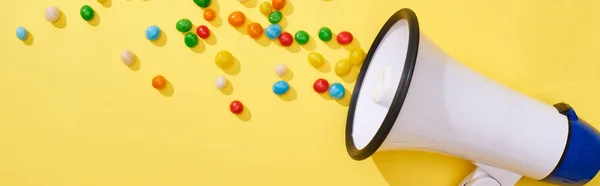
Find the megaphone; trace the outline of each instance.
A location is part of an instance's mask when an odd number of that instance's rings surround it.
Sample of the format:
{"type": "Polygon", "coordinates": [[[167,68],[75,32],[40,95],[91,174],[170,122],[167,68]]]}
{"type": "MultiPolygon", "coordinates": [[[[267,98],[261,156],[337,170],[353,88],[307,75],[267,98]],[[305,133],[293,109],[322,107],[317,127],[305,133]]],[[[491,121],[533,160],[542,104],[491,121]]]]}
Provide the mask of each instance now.
{"type": "Polygon", "coordinates": [[[468,68],[449,56],[431,41],[419,28],[417,17],[413,11],[405,8],[398,11],[390,17],[376,37],[368,52],[355,85],[348,113],[345,132],[346,148],[350,157],[358,161],[366,159],[378,151],[401,150],[425,150],[462,158],[473,162],[477,168],[459,185],[464,186],[513,186],[523,177],[559,185],[584,185],[594,178],[600,168],[600,133],[586,122],[578,117],[573,108],[565,103],[549,105],[528,97],[487,78],[468,68]]]}

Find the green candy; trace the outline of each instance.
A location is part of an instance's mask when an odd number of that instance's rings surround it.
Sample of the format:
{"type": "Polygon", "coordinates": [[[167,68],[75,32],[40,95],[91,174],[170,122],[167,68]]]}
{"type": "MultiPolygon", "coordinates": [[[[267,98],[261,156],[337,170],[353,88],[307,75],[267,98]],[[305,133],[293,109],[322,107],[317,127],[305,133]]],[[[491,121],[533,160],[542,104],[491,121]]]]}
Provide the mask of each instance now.
{"type": "Polygon", "coordinates": [[[304,45],[304,44],[308,43],[309,39],[309,34],[305,31],[302,30],[298,31],[295,35],[295,39],[300,45],[304,45]]]}
{"type": "Polygon", "coordinates": [[[204,8],[208,7],[210,5],[211,1],[212,0],[194,0],[194,3],[198,6],[204,8]]]}
{"type": "Polygon", "coordinates": [[[281,21],[281,20],[283,16],[281,12],[279,11],[275,11],[271,13],[270,14],[268,19],[270,23],[275,24],[281,21]]]}
{"type": "Polygon", "coordinates": [[[179,20],[176,24],[176,29],[181,32],[187,32],[191,30],[192,26],[192,24],[190,20],[186,19],[183,19],[179,20]]]}
{"type": "Polygon", "coordinates": [[[191,48],[195,47],[198,43],[198,38],[195,34],[191,33],[187,33],[184,38],[185,43],[187,47],[191,48]]]}
{"type": "Polygon", "coordinates": [[[332,39],[332,35],[333,35],[331,30],[327,27],[323,27],[319,30],[318,35],[320,39],[321,40],[325,42],[327,42],[331,40],[332,39]]]}
{"type": "Polygon", "coordinates": [[[85,5],[81,7],[80,12],[81,17],[85,20],[88,21],[92,20],[94,16],[94,12],[93,8],[89,7],[91,6],[85,5]]]}

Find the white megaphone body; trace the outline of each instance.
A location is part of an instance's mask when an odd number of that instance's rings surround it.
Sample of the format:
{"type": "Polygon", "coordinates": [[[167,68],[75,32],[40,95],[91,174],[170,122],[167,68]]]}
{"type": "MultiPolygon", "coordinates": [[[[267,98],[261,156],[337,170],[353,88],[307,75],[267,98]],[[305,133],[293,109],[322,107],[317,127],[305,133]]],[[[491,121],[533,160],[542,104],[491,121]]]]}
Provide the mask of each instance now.
{"type": "Polygon", "coordinates": [[[348,153],[354,160],[364,160],[377,151],[415,149],[431,151],[459,157],[472,161],[478,167],[460,186],[514,186],[522,176],[559,185],[582,185],[588,183],[596,175],[600,168],[600,135],[598,131],[579,118],[568,104],[561,103],[550,106],[512,90],[486,78],[451,58],[441,50],[420,31],[416,15],[409,9],[401,9],[389,18],[376,38],[368,53],[357,80],[349,109],[346,130],[346,145],[348,153]]]}

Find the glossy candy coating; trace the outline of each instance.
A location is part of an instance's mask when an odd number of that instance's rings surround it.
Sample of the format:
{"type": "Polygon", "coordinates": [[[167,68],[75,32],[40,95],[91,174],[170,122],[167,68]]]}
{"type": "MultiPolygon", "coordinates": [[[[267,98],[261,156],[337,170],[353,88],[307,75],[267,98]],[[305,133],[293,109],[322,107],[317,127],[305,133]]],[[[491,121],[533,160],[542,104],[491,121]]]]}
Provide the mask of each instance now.
{"type": "Polygon", "coordinates": [[[188,19],[180,19],[176,24],[176,29],[180,32],[187,32],[191,30],[192,26],[192,22],[188,19]]]}
{"type": "Polygon", "coordinates": [[[285,7],[286,1],[287,0],[272,0],[271,4],[273,8],[273,9],[278,10],[279,10],[283,9],[284,5],[285,7]]]}
{"type": "Polygon", "coordinates": [[[284,76],[287,72],[288,69],[287,69],[286,65],[282,64],[278,64],[280,65],[277,65],[275,69],[275,73],[279,76],[284,76]]]}
{"type": "Polygon", "coordinates": [[[318,36],[322,41],[327,42],[331,40],[333,35],[331,30],[329,30],[331,29],[327,27],[323,27],[319,29],[318,36]]]}
{"type": "Polygon", "coordinates": [[[281,33],[282,31],[282,29],[280,25],[276,24],[272,24],[268,26],[265,31],[266,36],[271,39],[277,39],[281,33]]]}
{"type": "Polygon", "coordinates": [[[16,35],[19,40],[23,41],[27,39],[28,35],[28,31],[23,27],[18,27],[16,30],[16,35]]]}
{"type": "Polygon", "coordinates": [[[57,7],[53,6],[51,6],[46,9],[45,16],[46,20],[50,22],[55,22],[59,19],[60,15],[60,11],[57,7]]]}
{"type": "Polygon", "coordinates": [[[344,45],[350,44],[353,40],[353,36],[350,32],[344,31],[342,32],[340,32],[337,36],[337,40],[339,44],[344,45]]]}
{"type": "Polygon", "coordinates": [[[216,78],[215,85],[217,89],[221,90],[225,88],[227,83],[227,81],[225,77],[224,76],[220,76],[216,78]]]}
{"type": "Polygon", "coordinates": [[[341,76],[347,75],[351,70],[352,68],[352,66],[348,59],[341,59],[335,66],[335,71],[336,75],[341,76]]]}
{"type": "Polygon", "coordinates": [[[215,64],[221,68],[226,68],[230,67],[233,63],[234,62],[234,58],[230,52],[226,51],[220,51],[215,57],[215,64]]]}
{"type": "Polygon", "coordinates": [[[194,0],[194,3],[198,6],[204,8],[208,7],[211,4],[211,0],[194,0]]]}
{"type": "Polygon", "coordinates": [[[308,60],[311,65],[315,67],[319,67],[323,65],[325,62],[326,61],[324,57],[320,54],[316,52],[311,52],[308,56],[308,60]]]}
{"type": "Polygon", "coordinates": [[[264,31],[263,27],[258,23],[254,22],[255,23],[250,23],[247,28],[247,32],[249,36],[255,39],[261,37],[264,31]]]}
{"type": "Polygon", "coordinates": [[[271,12],[268,19],[270,23],[274,24],[278,23],[282,20],[283,16],[281,12],[279,11],[275,11],[271,12]]]}
{"type": "Polygon", "coordinates": [[[287,47],[287,46],[291,46],[292,45],[294,41],[293,37],[290,33],[286,32],[282,33],[279,37],[279,41],[281,45],[287,47]]]}
{"type": "Polygon", "coordinates": [[[318,93],[324,93],[328,91],[329,87],[329,82],[326,80],[321,78],[319,79],[318,79],[314,82],[313,87],[314,91],[318,93]]]}
{"type": "Polygon", "coordinates": [[[351,50],[348,58],[351,64],[354,65],[360,65],[364,62],[366,55],[364,51],[360,48],[356,48],[351,50]]]}
{"type": "Polygon", "coordinates": [[[196,35],[193,33],[187,33],[184,38],[185,45],[190,48],[191,48],[195,47],[198,43],[198,39],[197,35],[196,35]]]}
{"type": "Polygon", "coordinates": [[[345,95],[345,88],[339,83],[334,83],[330,85],[328,91],[329,91],[329,95],[333,98],[337,100],[338,100],[342,99],[345,95]]]}
{"type": "Polygon", "coordinates": [[[301,30],[297,32],[296,31],[295,38],[296,42],[300,44],[301,45],[307,44],[310,38],[309,34],[305,31],[301,30]]]}
{"type": "Polygon", "coordinates": [[[273,85],[273,92],[277,95],[282,95],[289,91],[290,86],[289,85],[286,81],[282,80],[278,81],[273,85]]]}
{"type": "Polygon", "coordinates": [[[203,18],[207,21],[211,21],[214,20],[215,16],[216,18],[216,12],[213,10],[209,8],[210,9],[206,9],[203,14],[203,18]]]}
{"type": "Polygon", "coordinates": [[[229,107],[231,112],[234,114],[241,114],[243,111],[243,107],[244,107],[242,103],[240,101],[234,100],[236,101],[231,102],[229,107]]]}
{"type": "Polygon", "coordinates": [[[155,76],[152,80],[152,86],[156,89],[164,89],[166,87],[167,81],[163,76],[159,75],[155,76]]]}
{"type": "Polygon", "coordinates": [[[234,11],[229,15],[228,20],[229,24],[235,27],[240,27],[244,25],[246,17],[245,16],[242,12],[238,11],[234,11]]]}
{"type": "Polygon", "coordinates": [[[132,52],[128,50],[124,50],[121,54],[121,59],[124,64],[128,66],[130,66],[134,64],[135,60],[135,56],[132,52]]]}
{"type": "Polygon", "coordinates": [[[158,39],[160,35],[161,31],[160,28],[154,25],[149,27],[148,27],[146,31],[146,38],[149,40],[153,41],[158,39]]]}
{"type": "Polygon", "coordinates": [[[206,38],[210,37],[210,31],[208,27],[207,26],[201,25],[202,26],[198,26],[196,30],[196,34],[201,38],[204,39],[208,39],[206,38]]]}
{"type": "Polygon", "coordinates": [[[80,14],[83,19],[87,21],[89,21],[93,19],[94,15],[95,14],[93,9],[88,5],[85,5],[80,8],[80,14]]]}
{"type": "Polygon", "coordinates": [[[264,15],[266,16],[270,14],[272,11],[273,10],[271,4],[268,2],[264,2],[260,4],[260,12],[264,15]]]}

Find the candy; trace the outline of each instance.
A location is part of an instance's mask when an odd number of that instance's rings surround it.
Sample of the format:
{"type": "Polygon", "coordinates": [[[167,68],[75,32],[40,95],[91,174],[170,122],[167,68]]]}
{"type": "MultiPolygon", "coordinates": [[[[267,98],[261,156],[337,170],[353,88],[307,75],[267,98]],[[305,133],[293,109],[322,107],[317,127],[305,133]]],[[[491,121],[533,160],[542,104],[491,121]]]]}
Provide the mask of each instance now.
{"type": "Polygon", "coordinates": [[[271,39],[275,39],[278,38],[282,31],[282,29],[280,25],[276,24],[272,24],[268,26],[265,31],[266,36],[271,39]]]}
{"type": "Polygon", "coordinates": [[[366,56],[365,52],[360,48],[355,48],[350,51],[349,58],[348,58],[351,64],[354,65],[360,65],[363,63],[366,56]]]}
{"type": "Polygon", "coordinates": [[[284,94],[288,91],[290,87],[288,83],[286,81],[282,80],[278,81],[273,85],[273,91],[276,95],[280,95],[284,94]]]}
{"type": "Polygon", "coordinates": [[[240,27],[244,25],[246,17],[245,16],[242,12],[238,11],[234,11],[236,12],[233,12],[229,15],[228,20],[229,24],[235,27],[240,27]]]}
{"type": "Polygon", "coordinates": [[[263,15],[267,16],[268,15],[272,12],[272,7],[270,3],[268,2],[264,2],[260,4],[260,11],[263,15]]]}
{"type": "Polygon", "coordinates": [[[240,101],[236,100],[232,102],[231,102],[229,107],[231,112],[234,114],[241,114],[243,111],[244,106],[243,105],[240,101]]]}
{"type": "Polygon", "coordinates": [[[342,32],[341,32],[337,35],[337,39],[338,43],[342,45],[346,45],[352,42],[353,40],[353,36],[350,32],[344,31],[342,32]]]}
{"type": "Polygon", "coordinates": [[[93,19],[94,15],[94,11],[89,5],[85,5],[80,8],[80,14],[83,19],[87,21],[89,21],[93,19]]]}
{"type": "Polygon", "coordinates": [[[283,9],[284,5],[285,7],[286,1],[287,0],[272,0],[272,6],[275,10],[279,10],[283,9]]]}
{"type": "Polygon", "coordinates": [[[212,0],[194,0],[194,3],[198,6],[204,8],[208,7],[210,5],[211,1],[212,0]]]}
{"type": "Polygon", "coordinates": [[[215,84],[216,88],[220,90],[224,89],[226,87],[227,81],[225,77],[221,76],[217,77],[215,84]]]}
{"type": "Polygon", "coordinates": [[[322,93],[326,92],[329,88],[329,82],[327,80],[320,78],[315,81],[313,85],[313,89],[318,93],[322,93]]]}
{"type": "Polygon", "coordinates": [[[337,100],[338,100],[342,99],[345,95],[345,90],[343,86],[339,83],[334,83],[332,84],[331,84],[328,90],[329,91],[329,95],[333,98],[337,100]]]}
{"type": "Polygon", "coordinates": [[[103,3],[107,1],[108,0],[96,0],[100,3],[103,3]]]}
{"type": "Polygon", "coordinates": [[[53,6],[51,6],[46,9],[45,16],[46,20],[50,22],[55,22],[59,19],[60,15],[60,11],[57,7],[53,6]]]}
{"type": "Polygon", "coordinates": [[[135,57],[133,53],[132,52],[128,50],[124,50],[121,54],[121,59],[124,64],[128,66],[129,66],[133,65],[135,61],[135,57]]]}
{"type": "Polygon", "coordinates": [[[346,75],[351,71],[352,67],[349,61],[350,60],[345,59],[341,59],[335,66],[335,72],[338,76],[342,76],[346,75]]]}
{"type": "Polygon", "coordinates": [[[215,57],[215,61],[216,65],[222,68],[226,68],[231,66],[233,64],[234,60],[234,58],[230,52],[226,51],[220,51],[215,57]]]}
{"type": "Polygon", "coordinates": [[[186,19],[180,19],[176,24],[176,29],[181,32],[187,32],[191,30],[192,26],[192,22],[190,20],[186,19]]]}
{"type": "Polygon", "coordinates": [[[283,16],[281,12],[279,11],[275,11],[271,13],[270,14],[268,19],[270,23],[275,24],[281,21],[281,20],[283,16]]]}
{"type": "Polygon", "coordinates": [[[307,44],[310,38],[308,33],[305,31],[301,30],[299,31],[295,34],[295,38],[296,42],[297,42],[301,45],[307,44]]]}
{"type": "Polygon", "coordinates": [[[287,72],[288,69],[287,69],[286,65],[282,64],[279,64],[277,67],[276,65],[275,72],[278,76],[284,76],[287,72]]]}
{"type": "Polygon", "coordinates": [[[208,21],[210,21],[214,20],[214,19],[216,16],[216,12],[214,10],[210,9],[206,9],[204,13],[203,14],[203,18],[208,21]]]}
{"type": "Polygon", "coordinates": [[[207,26],[202,25],[198,27],[197,26],[196,33],[199,37],[203,39],[207,39],[210,35],[210,31],[207,26]]]}
{"type": "Polygon", "coordinates": [[[308,56],[308,60],[311,65],[315,67],[319,67],[323,65],[325,62],[325,61],[324,57],[320,54],[316,52],[311,52],[308,56]]]}
{"type": "Polygon", "coordinates": [[[255,22],[256,23],[250,23],[247,28],[247,32],[250,36],[251,37],[255,39],[259,38],[263,33],[264,32],[263,28],[260,24],[255,22]]]}
{"type": "Polygon", "coordinates": [[[156,89],[164,89],[166,87],[167,81],[163,76],[159,75],[155,76],[152,80],[152,86],[156,89]]]}
{"type": "Polygon", "coordinates": [[[331,30],[329,30],[331,29],[327,27],[323,27],[319,29],[318,35],[320,39],[321,40],[325,42],[327,42],[331,40],[332,39],[332,35],[333,35],[331,30]]]}
{"type": "Polygon", "coordinates": [[[28,31],[23,27],[18,27],[16,30],[16,35],[19,40],[23,41],[27,39],[28,35],[28,31]]]}
{"type": "Polygon", "coordinates": [[[191,33],[187,33],[184,38],[185,45],[190,48],[191,48],[195,47],[198,43],[198,38],[195,34],[191,33]]]}
{"type": "Polygon", "coordinates": [[[153,25],[149,27],[148,27],[146,31],[146,38],[149,40],[153,41],[158,39],[160,35],[161,31],[159,27],[154,25],[153,25]]]}
{"type": "Polygon", "coordinates": [[[294,40],[292,35],[290,34],[291,33],[286,32],[282,33],[279,37],[279,41],[282,46],[287,46],[285,47],[292,45],[294,40]]]}

